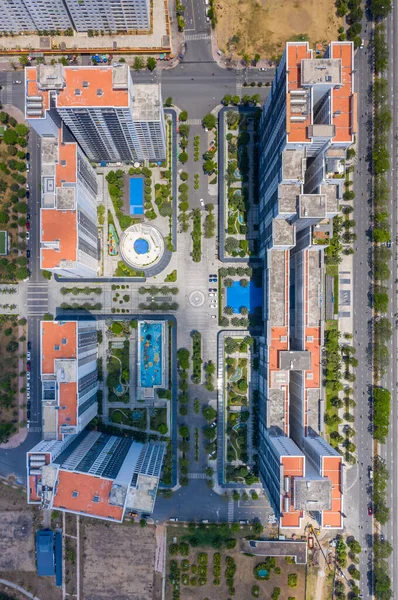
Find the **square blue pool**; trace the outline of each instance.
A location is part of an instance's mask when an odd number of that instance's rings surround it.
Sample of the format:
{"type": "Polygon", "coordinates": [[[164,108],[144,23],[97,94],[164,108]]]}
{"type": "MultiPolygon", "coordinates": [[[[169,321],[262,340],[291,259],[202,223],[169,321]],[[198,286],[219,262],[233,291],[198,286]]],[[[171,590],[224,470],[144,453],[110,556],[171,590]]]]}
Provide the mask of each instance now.
{"type": "Polygon", "coordinates": [[[248,287],[244,287],[240,285],[239,281],[234,281],[232,286],[227,288],[227,305],[233,308],[234,314],[239,314],[240,308],[244,306],[248,309],[249,313],[253,313],[257,307],[262,307],[263,303],[262,292],[262,287],[256,287],[253,281],[249,283],[248,287]]]}
{"type": "Polygon", "coordinates": [[[142,215],[144,211],[144,177],[130,177],[129,184],[130,215],[142,215]]]}

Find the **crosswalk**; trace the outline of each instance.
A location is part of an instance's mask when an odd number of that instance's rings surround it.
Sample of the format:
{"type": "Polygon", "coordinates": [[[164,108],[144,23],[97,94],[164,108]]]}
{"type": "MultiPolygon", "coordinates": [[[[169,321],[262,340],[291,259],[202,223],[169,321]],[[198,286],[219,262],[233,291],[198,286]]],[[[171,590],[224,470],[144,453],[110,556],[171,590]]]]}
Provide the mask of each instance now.
{"type": "Polygon", "coordinates": [[[242,92],[242,87],[243,89],[242,83],[241,83],[237,81],[236,86],[236,94],[240,96],[241,96],[242,92]]]}
{"type": "Polygon", "coordinates": [[[188,473],[188,479],[206,479],[206,474],[202,472],[196,472],[192,473],[188,473]]]}
{"type": "Polygon", "coordinates": [[[234,501],[232,500],[228,502],[228,523],[232,523],[234,520],[234,501]]]}
{"type": "Polygon", "coordinates": [[[201,119],[189,119],[185,122],[189,125],[201,125],[202,122],[201,119]]]}
{"type": "Polygon", "coordinates": [[[189,41],[206,40],[210,40],[212,36],[206,33],[195,33],[193,34],[185,34],[185,41],[189,41]]]}
{"type": "Polygon", "coordinates": [[[48,311],[48,283],[29,283],[27,287],[27,312],[28,316],[42,315],[48,311]]]}

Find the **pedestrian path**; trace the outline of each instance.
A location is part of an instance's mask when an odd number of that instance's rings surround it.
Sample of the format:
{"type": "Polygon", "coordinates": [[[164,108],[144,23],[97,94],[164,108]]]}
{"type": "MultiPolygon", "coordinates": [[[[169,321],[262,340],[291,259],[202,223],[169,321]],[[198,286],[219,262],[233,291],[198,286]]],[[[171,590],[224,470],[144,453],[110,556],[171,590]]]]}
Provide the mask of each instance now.
{"type": "Polygon", "coordinates": [[[202,122],[201,119],[189,119],[185,122],[189,125],[201,125],[202,122]]]}
{"type": "Polygon", "coordinates": [[[42,315],[48,311],[48,283],[29,283],[27,287],[27,316],[42,315]]]}
{"type": "Polygon", "coordinates": [[[242,93],[242,83],[237,81],[236,84],[236,94],[240,96],[242,93]]]}
{"type": "Polygon", "coordinates": [[[205,473],[201,472],[197,472],[195,473],[188,473],[188,479],[205,479],[207,478],[205,473]]]}
{"type": "Polygon", "coordinates": [[[207,40],[206,39],[210,40],[212,36],[206,33],[194,33],[192,34],[187,34],[185,35],[185,39],[186,43],[188,41],[207,40]]]}
{"type": "Polygon", "coordinates": [[[232,500],[228,502],[228,523],[232,523],[234,520],[234,501],[232,500]]]}

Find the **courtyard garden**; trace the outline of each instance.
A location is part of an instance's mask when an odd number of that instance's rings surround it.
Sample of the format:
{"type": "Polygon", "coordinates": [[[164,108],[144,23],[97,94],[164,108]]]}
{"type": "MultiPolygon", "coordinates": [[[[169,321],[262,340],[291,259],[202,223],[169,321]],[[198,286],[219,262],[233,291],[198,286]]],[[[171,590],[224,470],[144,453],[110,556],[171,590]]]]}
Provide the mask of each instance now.
{"type": "Polygon", "coordinates": [[[224,112],[224,126],[226,134],[225,161],[224,165],[226,186],[224,193],[225,236],[224,247],[226,255],[234,257],[244,258],[257,255],[258,217],[258,205],[256,178],[254,174],[256,170],[256,156],[255,152],[256,134],[256,113],[241,112],[236,108],[224,112]]]}
{"type": "Polygon", "coordinates": [[[132,410],[128,408],[117,408],[115,409],[111,409],[109,415],[112,423],[125,425],[136,428],[140,430],[147,430],[147,410],[144,408],[135,408],[132,410]]]}
{"type": "Polygon", "coordinates": [[[110,342],[108,346],[107,366],[108,374],[106,384],[108,388],[108,400],[111,402],[123,402],[127,404],[130,398],[129,393],[130,370],[129,363],[129,350],[130,344],[128,339],[120,342],[110,342]]]}
{"type": "MultiPolygon", "coordinates": [[[[167,575],[166,600],[204,600],[209,599],[229,600],[232,596],[241,599],[258,598],[274,600],[305,600],[306,567],[289,562],[285,558],[261,557],[251,556],[240,551],[240,539],[243,533],[238,524],[208,525],[197,525],[190,523],[187,530],[179,527],[170,528],[168,534],[167,575]]],[[[257,536],[247,528],[247,534],[251,539],[257,536]]]]}

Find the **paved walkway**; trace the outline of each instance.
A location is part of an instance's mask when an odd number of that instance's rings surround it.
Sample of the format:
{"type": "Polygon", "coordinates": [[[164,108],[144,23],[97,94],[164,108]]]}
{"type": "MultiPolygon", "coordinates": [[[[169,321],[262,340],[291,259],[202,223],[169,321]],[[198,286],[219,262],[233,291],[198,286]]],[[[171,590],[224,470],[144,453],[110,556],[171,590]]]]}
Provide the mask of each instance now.
{"type": "Polygon", "coordinates": [[[27,591],[25,589],[14,583],[4,579],[0,579],[0,583],[6,586],[13,588],[27,597],[33,600],[40,600],[38,597],[27,591]]]}

